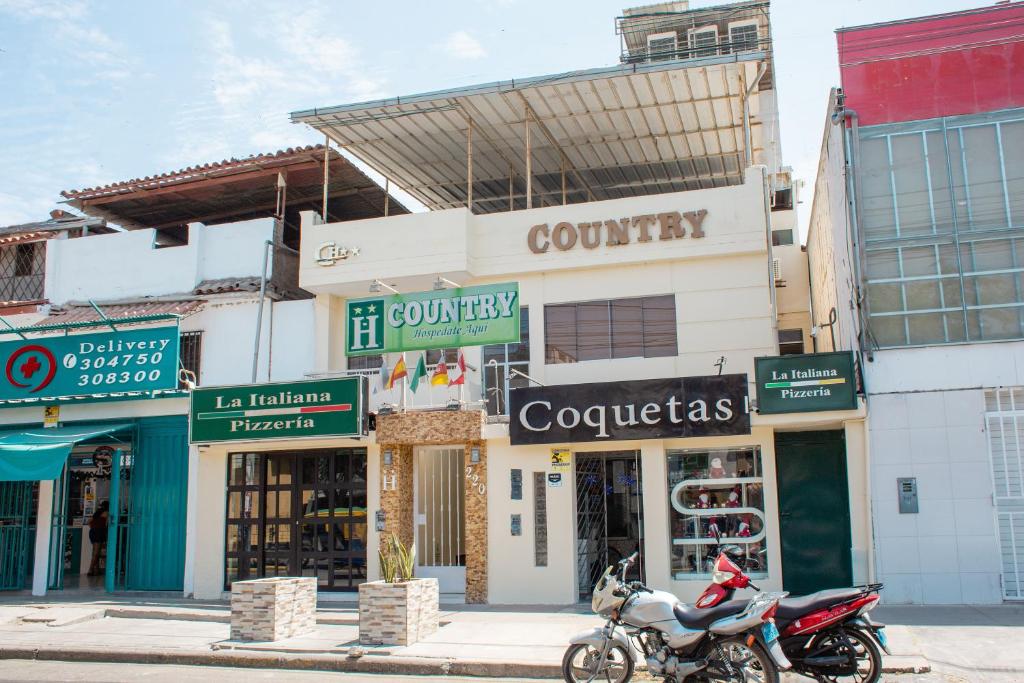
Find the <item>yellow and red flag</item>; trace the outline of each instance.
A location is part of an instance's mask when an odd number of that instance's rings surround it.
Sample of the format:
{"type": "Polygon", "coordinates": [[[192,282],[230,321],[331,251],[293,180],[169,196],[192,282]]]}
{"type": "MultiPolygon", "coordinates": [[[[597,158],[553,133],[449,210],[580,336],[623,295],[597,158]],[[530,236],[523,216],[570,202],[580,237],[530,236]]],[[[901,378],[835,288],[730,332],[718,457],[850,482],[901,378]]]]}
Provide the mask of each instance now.
{"type": "Polygon", "coordinates": [[[448,377],[447,366],[442,355],[441,359],[439,360],[431,377],[431,385],[448,386],[448,377]]]}
{"type": "Polygon", "coordinates": [[[390,375],[387,381],[386,388],[387,389],[391,390],[399,379],[408,377],[404,356],[403,354],[397,362],[390,375]]]}

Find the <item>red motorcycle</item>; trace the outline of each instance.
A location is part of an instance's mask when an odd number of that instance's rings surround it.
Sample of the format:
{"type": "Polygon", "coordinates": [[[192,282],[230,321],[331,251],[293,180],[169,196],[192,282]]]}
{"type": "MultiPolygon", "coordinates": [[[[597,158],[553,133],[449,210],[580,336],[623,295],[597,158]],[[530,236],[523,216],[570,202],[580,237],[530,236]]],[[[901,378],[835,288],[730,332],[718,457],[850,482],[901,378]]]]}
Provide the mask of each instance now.
{"type": "MultiPolygon", "coordinates": [[[[882,584],[878,583],[853,588],[825,590],[807,596],[781,599],[775,614],[775,621],[780,631],[780,644],[793,666],[792,671],[825,683],[837,683],[840,678],[850,678],[858,683],[877,683],[882,673],[880,647],[889,655],[884,625],[871,620],[867,613],[879,603],[882,584]]],[[[736,589],[749,588],[760,590],[743,572],[737,562],[743,552],[736,546],[718,546],[711,583],[695,603],[697,608],[712,608],[733,599],[736,589]]]]}

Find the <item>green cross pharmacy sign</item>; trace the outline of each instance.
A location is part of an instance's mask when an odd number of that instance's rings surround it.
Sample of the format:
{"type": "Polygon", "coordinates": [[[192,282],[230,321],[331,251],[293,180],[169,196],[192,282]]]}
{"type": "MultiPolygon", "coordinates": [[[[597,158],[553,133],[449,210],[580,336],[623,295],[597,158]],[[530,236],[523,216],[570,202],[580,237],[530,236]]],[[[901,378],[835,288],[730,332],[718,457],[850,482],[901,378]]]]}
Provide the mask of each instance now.
{"type": "Polygon", "coordinates": [[[765,414],[851,410],[857,408],[857,387],[853,354],[849,352],[826,353],[764,357],[755,359],[758,406],[758,413],[765,414]]]}
{"type": "Polygon", "coordinates": [[[518,342],[520,318],[518,283],[502,283],[497,284],[348,300],[346,307],[346,356],[362,356],[386,353],[518,342]]]}
{"type": "Polygon", "coordinates": [[[199,388],[192,390],[190,409],[190,442],[205,443],[236,441],[258,441],[312,437],[342,437],[361,436],[367,433],[367,413],[366,378],[358,376],[320,380],[199,388]]]}

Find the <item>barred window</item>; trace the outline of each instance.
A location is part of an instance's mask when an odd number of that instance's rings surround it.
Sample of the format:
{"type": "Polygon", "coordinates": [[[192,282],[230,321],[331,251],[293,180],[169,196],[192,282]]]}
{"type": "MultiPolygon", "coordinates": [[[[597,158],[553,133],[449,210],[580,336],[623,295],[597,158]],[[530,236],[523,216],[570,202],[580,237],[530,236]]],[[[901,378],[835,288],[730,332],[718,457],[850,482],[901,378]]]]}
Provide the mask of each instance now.
{"type": "Polygon", "coordinates": [[[865,244],[870,333],[880,347],[1024,338],[1024,152],[1024,109],[992,116],[956,117],[936,122],[880,126],[861,129],[860,166],[862,232],[865,244]]]}
{"type": "MultiPolygon", "coordinates": [[[[181,368],[187,371],[194,373],[196,383],[200,385],[201,359],[202,337],[202,331],[188,331],[180,333],[180,343],[179,360],[181,368]]],[[[184,382],[179,380],[179,388],[184,388],[184,382]]]]}

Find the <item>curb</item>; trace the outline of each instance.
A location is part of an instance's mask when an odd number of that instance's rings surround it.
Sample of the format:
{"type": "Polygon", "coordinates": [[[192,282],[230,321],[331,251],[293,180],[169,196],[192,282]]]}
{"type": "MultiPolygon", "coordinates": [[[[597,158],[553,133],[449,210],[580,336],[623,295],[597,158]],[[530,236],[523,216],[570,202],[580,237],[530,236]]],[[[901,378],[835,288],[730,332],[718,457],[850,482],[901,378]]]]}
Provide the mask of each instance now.
{"type": "Polygon", "coordinates": [[[193,650],[101,650],[68,647],[54,648],[0,647],[0,660],[11,659],[137,664],[162,664],[282,669],[404,675],[443,676],[452,675],[501,678],[561,678],[560,666],[556,665],[396,656],[392,655],[352,657],[323,654],[310,654],[274,653],[234,650],[199,651],[193,650]]]}

